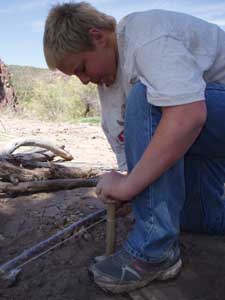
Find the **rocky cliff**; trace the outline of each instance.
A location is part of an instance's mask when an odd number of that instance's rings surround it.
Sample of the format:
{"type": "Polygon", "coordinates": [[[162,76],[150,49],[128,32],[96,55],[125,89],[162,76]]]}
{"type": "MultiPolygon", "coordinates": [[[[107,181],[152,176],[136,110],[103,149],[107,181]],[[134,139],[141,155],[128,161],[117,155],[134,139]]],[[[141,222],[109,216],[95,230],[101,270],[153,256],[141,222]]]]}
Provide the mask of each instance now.
{"type": "Polygon", "coordinates": [[[10,106],[14,108],[15,108],[17,103],[17,99],[14,88],[11,81],[11,75],[6,64],[0,59],[0,105],[3,106],[10,106]]]}

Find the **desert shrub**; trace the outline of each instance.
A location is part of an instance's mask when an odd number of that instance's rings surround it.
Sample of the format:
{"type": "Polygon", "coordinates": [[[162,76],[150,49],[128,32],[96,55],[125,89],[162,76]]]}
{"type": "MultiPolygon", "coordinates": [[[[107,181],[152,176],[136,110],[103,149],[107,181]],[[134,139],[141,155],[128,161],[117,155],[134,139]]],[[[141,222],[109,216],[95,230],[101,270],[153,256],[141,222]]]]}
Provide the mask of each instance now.
{"type": "Polygon", "coordinates": [[[100,112],[99,97],[98,95],[96,86],[92,84],[87,84],[89,85],[84,86],[79,83],[79,84],[81,87],[79,91],[80,98],[85,105],[86,106],[85,111],[83,117],[95,117],[100,116],[100,112]]]}
{"type": "Polygon", "coordinates": [[[83,103],[78,92],[78,88],[73,79],[72,78],[65,81],[60,79],[56,79],[55,83],[46,83],[42,81],[37,81],[34,85],[32,90],[32,94],[31,98],[23,103],[25,111],[29,111],[33,115],[41,119],[54,121],[55,120],[66,121],[78,118],[82,116],[85,110],[85,103],[83,103]]]}
{"type": "Polygon", "coordinates": [[[75,121],[82,118],[99,117],[100,113],[98,96],[96,86],[89,84],[86,86],[82,85],[78,79],[74,77],[69,77],[57,72],[52,72],[46,69],[42,69],[27,67],[18,67],[12,66],[11,68],[13,76],[13,82],[16,89],[16,93],[19,104],[19,110],[22,115],[46,120],[57,121],[75,121]]]}

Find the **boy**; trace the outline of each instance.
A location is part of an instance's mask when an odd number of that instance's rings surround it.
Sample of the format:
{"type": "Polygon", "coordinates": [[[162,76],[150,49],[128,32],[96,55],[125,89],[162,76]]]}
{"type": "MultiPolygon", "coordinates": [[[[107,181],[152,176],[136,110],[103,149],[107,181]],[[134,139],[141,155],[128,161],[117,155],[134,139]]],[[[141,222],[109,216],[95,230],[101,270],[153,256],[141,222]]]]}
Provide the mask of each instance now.
{"type": "Polygon", "coordinates": [[[117,172],[104,174],[96,189],[99,198],[105,201],[132,201],[135,224],[121,250],[97,263],[91,268],[95,281],[100,287],[116,293],[129,291],[144,286],[154,279],[163,280],[172,278],[178,274],[182,265],[178,241],[180,229],[192,232],[221,234],[225,232],[225,203],[223,199],[223,186],[225,179],[225,126],[223,120],[225,116],[225,33],[217,26],[185,14],[159,10],[134,13],[127,16],[117,25],[114,19],[96,10],[87,3],[82,2],[75,4],[64,4],[53,7],[46,21],[44,39],[44,50],[47,63],[52,70],[56,68],[66,74],[78,76],[82,83],[86,84],[92,82],[98,85],[102,109],[102,126],[111,145],[116,154],[120,170],[128,169],[127,175],[117,172]]]}

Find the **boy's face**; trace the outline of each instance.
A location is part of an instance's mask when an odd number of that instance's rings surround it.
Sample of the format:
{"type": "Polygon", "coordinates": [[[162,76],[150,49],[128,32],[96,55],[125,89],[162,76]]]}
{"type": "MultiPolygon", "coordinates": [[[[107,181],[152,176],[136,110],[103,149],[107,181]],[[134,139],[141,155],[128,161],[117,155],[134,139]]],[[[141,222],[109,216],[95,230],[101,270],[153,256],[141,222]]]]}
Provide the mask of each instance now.
{"type": "Polygon", "coordinates": [[[80,79],[83,84],[87,84],[90,82],[101,85],[102,84],[109,86],[114,82],[116,78],[117,68],[117,47],[114,39],[114,43],[108,43],[109,33],[97,29],[93,29],[92,36],[92,41],[94,46],[93,50],[88,50],[83,52],[77,53],[68,53],[58,67],[60,71],[68,75],[76,75],[80,79]]]}

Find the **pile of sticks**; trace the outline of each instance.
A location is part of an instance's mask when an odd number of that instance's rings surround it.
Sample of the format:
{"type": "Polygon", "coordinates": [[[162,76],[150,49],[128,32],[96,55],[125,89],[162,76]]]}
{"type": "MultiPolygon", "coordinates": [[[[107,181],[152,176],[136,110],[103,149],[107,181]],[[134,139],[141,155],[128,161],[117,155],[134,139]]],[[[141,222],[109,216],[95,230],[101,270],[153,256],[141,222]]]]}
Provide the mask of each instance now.
{"type": "Polygon", "coordinates": [[[73,160],[73,156],[67,151],[66,151],[64,146],[59,146],[50,142],[45,140],[27,139],[20,139],[14,140],[0,150],[0,194],[5,195],[16,196],[21,194],[25,194],[39,192],[47,192],[65,189],[71,189],[79,187],[91,187],[96,186],[98,180],[99,170],[88,167],[79,167],[69,161],[73,160]],[[23,146],[31,146],[36,148],[25,152],[14,153],[18,148],[23,146]],[[61,158],[61,162],[55,162],[54,159],[57,156],[61,158]]]}
{"type": "MultiPolygon", "coordinates": [[[[32,139],[18,139],[11,142],[0,150],[0,196],[16,196],[21,194],[25,194],[41,192],[47,192],[65,189],[72,189],[80,187],[96,187],[101,171],[97,169],[85,167],[79,167],[73,164],[68,166],[67,162],[73,160],[73,156],[65,150],[65,146],[60,146],[53,144],[48,141],[32,139]],[[14,153],[20,146],[33,146],[35,148],[26,152],[18,153],[14,153]],[[55,162],[54,158],[58,155],[64,162],[55,162]]],[[[73,232],[74,229],[89,222],[94,223],[95,219],[106,220],[106,245],[105,254],[110,255],[115,251],[116,241],[116,205],[110,202],[105,208],[90,214],[77,222],[70,225],[54,235],[26,250],[20,255],[0,266],[0,287],[3,282],[5,287],[10,286],[16,279],[20,271],[22,266],[46,253],[60,244],[64,243],[68,239],[64,239],[66,234],[73,232]],[[107,218],[102,218],[105,214],[107,218]]]]}

